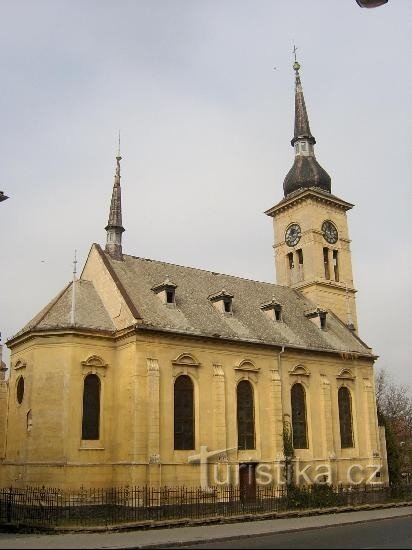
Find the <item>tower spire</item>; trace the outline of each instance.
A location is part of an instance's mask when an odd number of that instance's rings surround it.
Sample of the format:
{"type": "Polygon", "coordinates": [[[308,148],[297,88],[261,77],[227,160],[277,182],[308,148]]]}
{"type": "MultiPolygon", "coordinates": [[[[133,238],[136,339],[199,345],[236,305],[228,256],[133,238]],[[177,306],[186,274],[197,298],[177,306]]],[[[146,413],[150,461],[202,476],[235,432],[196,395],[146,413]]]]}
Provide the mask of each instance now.
{"type": "Polygon", "coordinates": [[[294,146],[295,142],[300,139],[307,139],[312,145],[317,142],[311,133],[309,123],[302,86],[299,73],[300,65],[296,57],[297,48],[294,46],[294,53],[295,61],[293,65],[293,68],[295,72],[295,119],[294,136],[290,144],[294,146]]]}
{"type": "Polygon", "coordinates": [[[295,45],[293,51],[295,60],[293,64],[293,68],[295,72],[295,113],[294,136],[291,141],[291,145],[295,148],[295,162],[286,177],[283,184],[285,196],[300,189],[315,187],[319,188],[327,192],[331,193],[331,178],[319,164],[316,159],[313,145],[317,142],[311,132],[309,123],[299,70],[301,68],[296,55],[297,49],[295,45]]]}
{"type": "Polygon", "coordinates": [[[118,260],[123,260],[122,249],[122,234],[125,230],[122,225],[121,191],[121,186],[120,182],[121,178],[120,167],[120,162],[122,158],[120,154],[120,133],[119,131],[118,150],[116,160],[116,170],[115,174],[108,223],[105,228],[107,235],[106,245],[105,249],[112,258],[118,260]]]}

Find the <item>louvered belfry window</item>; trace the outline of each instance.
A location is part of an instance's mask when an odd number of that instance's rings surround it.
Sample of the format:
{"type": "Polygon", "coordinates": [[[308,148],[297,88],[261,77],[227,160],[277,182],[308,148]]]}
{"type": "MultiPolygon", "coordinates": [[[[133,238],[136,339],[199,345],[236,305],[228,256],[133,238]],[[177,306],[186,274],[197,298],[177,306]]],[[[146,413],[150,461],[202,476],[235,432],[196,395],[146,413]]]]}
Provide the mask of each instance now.
{"type": "Polygon", "coordinates": [[[98,376],[94,374],[88,374],[84,380],[83,403],[82,435],[82,440],[99,440],[100,408],[100,381],[98,376]]]}
{"type": "Polygon", "coordinates": [[[253,388],[250,382],[246,380],[239,381],[237,388],[237,416],[238,438],[238,447],[240,450],[255,449],[255,433],[254,410],[253,388]]]}
{"type": "Polygon", "coordinates": [[[181,375],[176,380],[174,386],[174,450],[192,450],[195,448],[194,425],[194,392],[193,383],[190,377],[186,375],[181,375]]]}
{"type": "Polygon", "coordinates": [[[351,396],[349,390],[345,387],[341,387],[338,392],[339,421],[340,423],[341,448],[352,448],[353,446],[352,410],[351,403],[351,396]]]}
{"type": "Polygon", "coordinates": [[[297,383],[292,386],[291,393],[292,417],[293,447],[296,449],[304,449],[308,448],[307,431],[306,406],[305,397],[305,390],[301,383],[297,383]]]}

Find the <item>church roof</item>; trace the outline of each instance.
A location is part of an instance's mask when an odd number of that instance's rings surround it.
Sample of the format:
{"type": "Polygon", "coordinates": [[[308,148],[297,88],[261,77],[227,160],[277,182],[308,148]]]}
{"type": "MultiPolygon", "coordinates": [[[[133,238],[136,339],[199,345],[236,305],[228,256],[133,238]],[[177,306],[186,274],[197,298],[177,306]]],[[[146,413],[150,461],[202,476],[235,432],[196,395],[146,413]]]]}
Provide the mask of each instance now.
{"type": "MultiPolygon", "coordinates": [[[[316,350],[327,352],[354,353],[373,357],[372,350],[364,343],[341,321],[330,311],[327,316],[326,331],[320,328],[306,315],[316,307],[298,291],[288,287],[149,259],[123,255],[123,261],[115,260],[98,245],[94,245],[137,322],[137,330],[154,330],[187,335],[216,338],[224,340],[316,350]],[[168,279],[172,280],[175,288],[175,304],[165,303],[153,289],[168,279]],[[211,297],[223,292],[232,299],[230,314],[217,309],[211,297]],[[265,305],[272,302],[281,306],[282,316],[281,321],[272,320],[265,312],[265,305]]],[[[71,329],[86,329],[114,334],[116,329],[95,288],[91,281],[80,279],[75,282],[75,306],[74,325],[72,314],[73,283],[68,284],[49,304],[9,341],[31,331],[41,331],[71,329]]]]}
{"type": "Polygon", "coordinates": [[[73,282],[67,285],[58,295],[14,336],[19,336],[31,330],[44,330],[68,328],[82,328],[113,332],[115,328],[92,282],[84,280],[77,280],[75,284],[74,323],[72,316],[72,294],[73,282]]]}
{"type": "Polygon", "coordinates": [[[301,294],[292,288],[168,263],[125,255],[123,261],[115,261],[97,245],[98,249],[122,291],[133,305],[135,313],[140,319],[137,325],[143,329],[152,329],[186,334],[273,345],[281,345],[326,351],[351,352],[372,355],[372,351],[330,311],[327,317],[327,330],[320,329],[304,314],[315,306],[301,294]],[[152,289],[168,277],[176,284],[175,305],[165,304],[152,289]],[[222,313],[216,309],[210,296],[224,290],[229,295],[233,296],[231,313],[222,313]],[[273,300],[282,305],[282,322],[277,322],[271,319],[261,310],[261,306],[273,300]]]}

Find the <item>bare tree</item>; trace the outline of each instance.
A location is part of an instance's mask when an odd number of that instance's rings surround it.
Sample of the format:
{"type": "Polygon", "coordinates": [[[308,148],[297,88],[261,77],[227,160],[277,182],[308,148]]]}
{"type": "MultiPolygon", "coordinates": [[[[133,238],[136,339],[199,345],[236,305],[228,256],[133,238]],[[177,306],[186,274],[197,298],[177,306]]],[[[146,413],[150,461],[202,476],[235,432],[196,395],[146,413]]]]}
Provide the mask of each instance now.
{"type": "Polygon", "coordinates": [[[409,386],[396,384],[391,376],[384,368],[377,372],[375,381],[377,404],[380,412],[388,423],[389,422],[395,434],[399,437],[412,437],[412,398],[409,386]]]}
{"type": "Polygon", "coordinates": [[[389,471],[396,483],[402,477],[408,481],[412,476],[412,397],[410,389],[407,385],[400,385],[395,383],[392,377],[385,369],[381,369],[376,374],[375,381],[378,415],[381,422],[386,426],[387,440],[388,463],[389,471]]]}

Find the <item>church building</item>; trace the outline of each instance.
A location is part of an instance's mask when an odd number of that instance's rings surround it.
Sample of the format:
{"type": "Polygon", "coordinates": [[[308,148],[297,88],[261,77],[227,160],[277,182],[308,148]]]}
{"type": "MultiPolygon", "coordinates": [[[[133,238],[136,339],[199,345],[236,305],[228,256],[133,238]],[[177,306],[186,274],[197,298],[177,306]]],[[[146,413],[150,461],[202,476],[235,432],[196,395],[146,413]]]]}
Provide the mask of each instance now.
{"type": "Polygon", "coordinates": [[[273,220],[276,285],[130,255],[123,248],[120,151],[118,156],[104,248],[93,243],[82,272],[6,344],[11,350],[10,378],[0,397],[0,486],[44,485],[70,489],[127,485],[196,486],[207,483],[262,483],[283,484],[289,471],[297,483],[388,483],[384,429],[378,426],[373,371],[375,355],[359,336],[347,214],[354,205],[332,194],[331,178],[316,159],[300,77],[300,65],[295,60],[295,124],[292,142],[296,158],[283,183],[284,198],[265,212],[273,220]],[[294,466],[285,473],[285,462],[294,466]]]}

